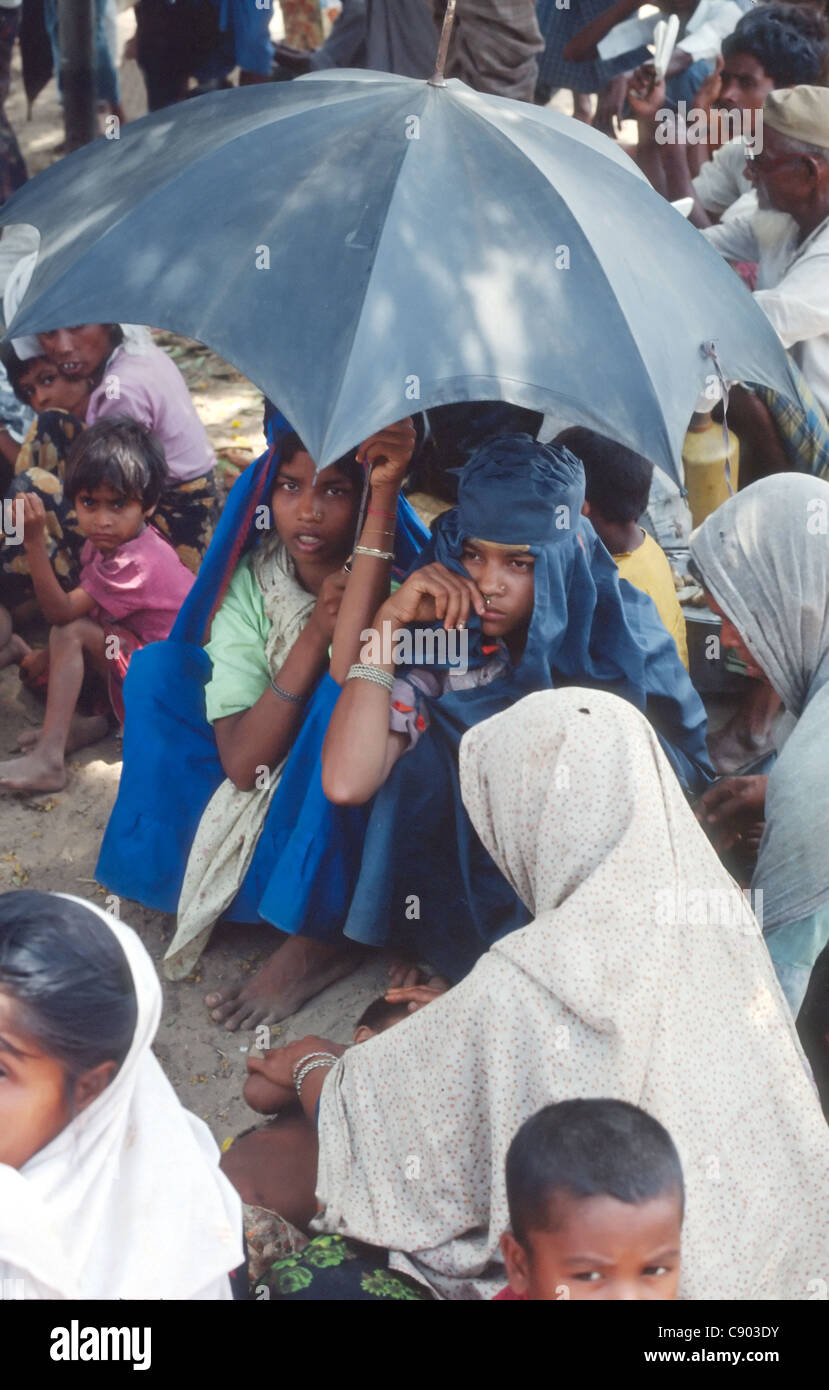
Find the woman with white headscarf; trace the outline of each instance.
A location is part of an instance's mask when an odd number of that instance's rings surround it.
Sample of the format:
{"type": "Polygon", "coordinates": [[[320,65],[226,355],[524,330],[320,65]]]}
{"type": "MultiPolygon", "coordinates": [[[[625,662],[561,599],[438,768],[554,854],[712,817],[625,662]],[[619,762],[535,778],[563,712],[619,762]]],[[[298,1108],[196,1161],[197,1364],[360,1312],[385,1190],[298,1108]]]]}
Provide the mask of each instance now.
{"type": "Polygon", "coordinates": [[[461,983],[390,1030],[325,1063],[323,1040],[309,1039],[274,1054],[273,1081],[290,1089],[295,1067],[303,1107],[312,1114],[323,1075],[318,1112],[317,1229],[389,1249],[393,1267],[414,1275],[446,1298],[490,1297],[505,1283],[498,1242],[509,1223],[503,1167],[508,1146],[521,1123],[550,1102],[584,1096],[622,1099],[646,1109],[669,1130],[680,1154],[687,1195],[679,1296],[688,1299],[809,1299],[829,1262],[829,1152],[825,1126],[795,1031],[756,922],[693,815],[650,725],[629,703],[612,694],[573,687],[534,694],[466,732],[460,749],[463,802],[482,841],[535,920],[496,942],[461,983]]]}
{"type": "Polygon", "coordinates": [[[726,779],[701,798],[711,824],[738,827],[752,819],[766,821],[752,882],[767,944],[782,986],[795,1015],[801,1006],[815,960],[829,940],[829,784],[825,773],[829,734],[829,483],[806,475],[782,474],[764,478],[730,499],[709,516],[691,538],[691,557],[714,606],[724,617],[723,643],[737,647],[753,671],[775,689],[785,708],[775,731],[779,756],[767,780],[760,777],[726,779]]]}
{"type": "Polygon", "coordinates": [[[218,1167],[219,1152],[205,1125],[182,1107],[151,1051],[161,1012],[161,991],[152,962],[137,935],[92,904],[70,896],[21,891],[0,895],[0,1281],[21,1281],[24,1299],[230,1299],[233,1295],[230,1275],[243,1261],[241,1204],[218,1167]]]}

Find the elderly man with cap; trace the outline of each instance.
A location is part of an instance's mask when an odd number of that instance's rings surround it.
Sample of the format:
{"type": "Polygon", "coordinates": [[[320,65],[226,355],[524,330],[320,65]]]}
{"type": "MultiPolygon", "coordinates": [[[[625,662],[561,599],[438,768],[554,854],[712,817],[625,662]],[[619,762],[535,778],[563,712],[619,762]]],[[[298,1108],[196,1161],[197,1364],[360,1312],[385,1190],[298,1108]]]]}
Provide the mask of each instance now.
{"type": "Polygon", "coordinates": [[[764,474],[795,467],[829,476],[829,192],[829,88],[803,85],[768,94],[763,107],[762,146],[750,150],[745,172],[758,190],[758,211],[706,229],[702,233],[727,260],[758,262],[756,301],[768,317],[805,381],[802,401],[783,407],[771,391],[747,386],[733,390],[728,417],[741,439],[741,484],[764,474]]]}

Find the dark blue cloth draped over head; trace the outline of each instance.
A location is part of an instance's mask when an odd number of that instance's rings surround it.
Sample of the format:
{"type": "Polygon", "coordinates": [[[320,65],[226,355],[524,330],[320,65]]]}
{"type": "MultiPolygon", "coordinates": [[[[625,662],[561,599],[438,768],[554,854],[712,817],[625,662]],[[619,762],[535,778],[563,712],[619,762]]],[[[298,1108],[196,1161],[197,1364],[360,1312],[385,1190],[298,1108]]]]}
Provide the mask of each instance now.
{"type": "MultiPolygon", "coordinates": [[[[131,660],[125,684],[126,717],[120,790],[103,841],[95,877],[112,891],[161,911],[176,912],[189,852],[204,809],[224,777],[212,728],[205,716],[204,688],[212,670],[202,644],[238,561],[262,536],[256,524],[257,506],[268,502],[279,463],[281,443],[291,428],[277,411],[268,415],[269,450],[243,472],[233,486],[194,585],[167,640],[137,651],[131,660]]],[[[361,853],[367,809],[332,807],[321,790],[320,749],[340,688],[326,673],[307,703],[301,726],[274,796],[248,873],[225,919],[241,921],[267,920],[282,929],[328,939],[340,936],[361,853]]],[[[395,551],[398,567],[408,568],[428,533],[403,497],[399,502],[395,551]]]]}
{"type": "MultiPolygon", "coordinates": [[[[423,957],[453,980],[461,977],[492,942],[529,919],[476,837],[462,804],[457,771],[457,748],[465,729],[503,710],[527,693],[567,684],[614,690],[648,716],[684,788],[700,791],[710,777],[703,706],[650,597],[620,578],[614,562],[581,510],[585,490],[582,463],[561,445],[541,445],[526,434],[492,439],[473,456],[461,474],[457,506],[437,519],[432,538],[415,562],[415,568],[437,561],[459,573],[466,573],[461,558],[465,539],[526,546],[534,556],[535,602],[521,660],[492,682],[426,699],[430,730],[400,759],[375,799],[367,833],[362,868],[346,926],[347,936],[379,945],[391,940],[423,957]]],[[[481,665],[493,651],[483,639],[478,616],[469,612],[469,666],[481,665]]]]}

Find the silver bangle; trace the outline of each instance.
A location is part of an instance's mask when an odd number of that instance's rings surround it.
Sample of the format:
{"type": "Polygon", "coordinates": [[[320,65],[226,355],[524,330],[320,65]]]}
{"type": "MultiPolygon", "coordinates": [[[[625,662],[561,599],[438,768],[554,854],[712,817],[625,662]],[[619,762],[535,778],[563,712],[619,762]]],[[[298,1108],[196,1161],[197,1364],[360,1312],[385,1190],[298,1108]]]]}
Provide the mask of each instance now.
{"type": "Polygon", "coordinates": [[[306,702],[308,696],[294,694],[284,689],[275,681],[271,679],[270,686],[274,694],[280,699],[288,703],[300,705],[306,702]]]}
{"type": "Polygon", "coordinates": [[[301,1091],[302,1085],[307,1075],[315,1069],[322,1067],[331,1067],[337,1064],[338,1059],[331,1054],[327,1056],[322,1056],[309,1062],[300,1070],[295,1083],[296,1096],[301,1100],[301,1091]]]}
{"type": "Polygon", "coordinates": [[[381,686],[391,694],[394,683],[394,678],[392,674],[386,671],[381,667],[367,663],[356,663],[350,667],[346,679],[362,679],[381,686]]]}
{"type": "Polygon", "coordinates": [[[296,1087],[298,1074],[304,1065],[312,1059],[319,1058],[330,1058],[334,1055],[327,1051],[321,1050],[317,1051],[313,1051],[300,1057],[295,1064],[292,1071],[292,1084],[296,1087]]]}
{"type": "Polygon", "coordinates": [[[354,555],[364,555],[379,558],[385,561],[393,561],[395,557],[393,552],[357,544],[354,549],[354,555]]]}

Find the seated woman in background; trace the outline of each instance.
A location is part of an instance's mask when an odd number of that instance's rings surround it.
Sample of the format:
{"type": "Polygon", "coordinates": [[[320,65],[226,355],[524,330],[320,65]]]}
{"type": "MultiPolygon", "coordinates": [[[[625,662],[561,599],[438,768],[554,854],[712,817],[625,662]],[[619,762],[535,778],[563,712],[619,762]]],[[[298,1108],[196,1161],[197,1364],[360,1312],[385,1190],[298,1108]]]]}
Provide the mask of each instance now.
{"type": "Polygon", "coordinates": [[[246,1297],[242,1276],[230,1277],[243,1263],[241,1204],[219,1169],[219,1151],[206,1125],[182,1107],[151,1050],[161,1014],[161,992],[153,964],[136,934],[94,905],[70,896],[21,890],[0,895],[0,1023],[3,1082],[0,1088],[0,1280],[22,1280],[25,1299],[231,1299],[235,1283],[246,1297]]]}
{"type": "MultiPolygon", "coordinates": [[[[704,710],[651,599],[631,585],[620,585],[617,567],[581,512],[585,493],[584,468],[563,445],[540,445],[527,434],[497,436],[477,450],[461,474],[457,506],[434,522],[433,537],[400,589],[373,611],[373,592],[354,586],[353,603],[364,602],[360,627],[378,635],[380,656],[359,657],[360,643],[348,648],[349,632],[336,630],[332,666],[348,678],[333,714],[323,750],[323,788],[335,804],[361,805],[375,795],[357,886],[346,925],[346,936],[375,946],[390,943],[416,960],[424,959],[452,982],[461,978],[493,941],[527,922],[527,910],[492,863],[469,823],[458,788],[457,751],[462,732],[531,691],[568,684],[593,685],[620,695],[648,714],[683,785],[700,791],[709,778],[704,710]],[[413,665],[396,677],[391,640],[411,623],[426,627],[436,619],[468,636],[468,660],[452,667],[437,651],[438,663],[413,665]]],[[[396,982],[413,982],[404,969],[396,982]]]]}
{"type": "Polygon", "coordinates": [[[829,483],[793,473],[763,478],[719,507],[691,536],[691,555],[714,611],[723,616],[722,642],[736,647],[753,675],[763,678],[777,692],[786,711],[777,724],[776,741],[780,755],[768,777],[726,777],[702,797],[703,817],[727,845],[752,822],[766,820],[752,882],[768,947],[783,990],[796,1016],[802,1003],[813,965],[829,939],[829,798],[824,751],[829,737],[829,483]]]}
{"type": "MultiPolygon", "coordinates": [[[[526,907],[530,924],[497,941],[462,982],[392,1028],[349,1050],[312,1036],[266,1053],[261,1068],[286,1105],[295,1095],[318,1129],[318,1176],[306,1152],[301,1160],[314,1227],[390,1252],[390,1263],[449,1299],[491,1297],[506,1283],[498,1243],[509,1222],[505,1177],[505,1155],[519,1124],[553,1101],[597,1095],[642,1106],[671,1133],[682,1163],[687,1199],[678,1297],[686,1299],[809,1299],[829,1256],[829,1154],[824,1123],[793,1024],[756,921],[698,825],[652,727],[628,701],[599,690],[575,688],[533,694],[466,732],[460,747],[460,781],[465,807],[483,844],[526,907]]],[[[270,1164],[272,1210],[280,1211],[282,1174],[297,1199],[298,1171],[288,1172],[275,1139],[270,1164]]]]}
{"type": "MultiPolygon", "coordinates": [[[[92,388],[83,418],[87,426],[106,416],[132,417],[154,433],[161,440],[171,480],[157,512],[157,524],[189,569],[195,574],[214,530],[218,507],[212,449],[192,402],[182,374],[167,353],[153,343],[148,330],[134,325],[87,324],[11,340],[17,356],[23,361],[45,355],[70,382],[91,381],[92,388]]],[[[22,259],[14,269],[4,292],[5,322],[9,323],[23,300],[37,258],[35,253],[22,259]]]]}

